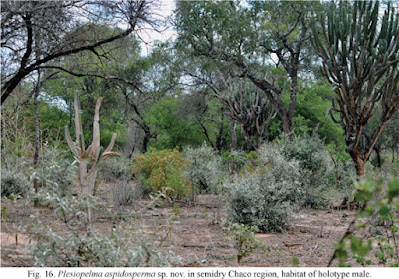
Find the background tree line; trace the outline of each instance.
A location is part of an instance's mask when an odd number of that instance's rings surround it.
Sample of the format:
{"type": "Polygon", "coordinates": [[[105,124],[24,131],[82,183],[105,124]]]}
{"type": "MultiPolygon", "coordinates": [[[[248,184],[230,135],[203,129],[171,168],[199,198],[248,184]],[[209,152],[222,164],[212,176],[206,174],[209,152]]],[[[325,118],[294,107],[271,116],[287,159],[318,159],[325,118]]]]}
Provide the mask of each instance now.
{"type": "Polygon", "coordinates": [[[23,130],[36,145],[36,162],[40,144],[54,144],[58,142],[65,147],[61,128],[66,125],[73,129],[73,95],[77,91],[81,98],[84,125],[88,128],[92,126],[95,101],[100,95],[104,98],[101,116],[102,142],[108,142],[115,130],[119,134],[116,145],[129,158],[136,152],[146,152],[150,146],[160,149],[201,145],[205,142],[219,153],[234,150],[256,150],[265,142],[274,140],[283,134],[289,139],[314,132],[327,142],[339,146],[344,145],[355,163],[358,175],[364,175],[364,166],[374,149],[379,165],[382,150],[391,150],[393,160],[398,151],[398,80],[399,42],[398,11],[389,1],[380,6],[378,2],[293,2],[279,1],[177,2],[173,19],[167,24],[172,24],[178,37],[167,42],[158,42],[147,57],[140,54],[140,29],[161,27],[163,23],[154,14],[153,8],[158,3],[149,1],[58,1],[54,2],[4,1],[2,11],[2,145],[18,143],[20,135],[9,134],[10,129],[23,130]]]}

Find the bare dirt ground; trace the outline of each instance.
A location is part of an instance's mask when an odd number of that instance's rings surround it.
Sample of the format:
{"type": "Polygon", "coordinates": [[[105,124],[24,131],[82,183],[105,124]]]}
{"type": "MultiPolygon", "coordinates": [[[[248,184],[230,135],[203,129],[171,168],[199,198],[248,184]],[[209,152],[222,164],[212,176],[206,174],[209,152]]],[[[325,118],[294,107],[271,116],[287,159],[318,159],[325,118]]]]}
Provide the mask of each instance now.
{"type": "MultiPolygon", "coordinates": [[[[284,233],[278,234],[257,233],[256,238],[267,248],[266,252],[260,249],[243,259],[240,265],[238,265],[233,240],[221,229],[220,220],[226,217],[226,204],[220,201],[220,197],[209,195],[200,195],[194,206],[183,203],[179,204],[177,209],[169,206],[148,210],[140,216],[140,227],[151,237],[159,229],[159,225],[170,216],[171,212],[177,213],[176,222],[173,226],[170,239],[164,244],[183,260],[181,266],[200,266],[207,267],[220,266],[270,266],[287,267],[293,265],[293,257],[298,258],[300,267],[325,267],[334,251],[333,244],[339,241],[356,212],[348,211],[304,209],[297,213],[290,229],[284,233]]],[[[22,201],[3,201],[10,218],[2,219],[1,236],[1,263],[2,267],[13,266],[29,266],[33,264],[32,256],[25,252],[31,243],[28,235],[15,232],[18,225],[34,211],[41,213],[49,223],[57,221],[50,209],[43,207],[24,206],[22,201]]],[[[95,229],[105,233],[112,228],[112,218],[105,218],[100,211],[95,217],[95,229]]],[[[113,207],[112,199],[106,187],[102,187],[99,195],[108,207],[113,207]]],[[[115,208],[123,214],[126,210],[133,210],[149,201],[140,200],[133,206],[126,206],[115,208]]],[[[378,265],[377,261],[372,265],[378,265]]],[[[355,266],[356,262],[350,263],[355,266]]]]}

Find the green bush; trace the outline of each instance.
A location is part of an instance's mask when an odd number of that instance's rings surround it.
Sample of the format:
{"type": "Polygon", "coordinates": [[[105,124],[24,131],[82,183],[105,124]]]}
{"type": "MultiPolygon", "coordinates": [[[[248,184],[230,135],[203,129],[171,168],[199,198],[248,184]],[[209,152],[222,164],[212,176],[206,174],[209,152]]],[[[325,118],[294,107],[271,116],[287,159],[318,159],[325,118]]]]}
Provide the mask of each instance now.
{"type": "MultiPolygon", "coordinates": [[[[346,262],[350,254],[359,263],[363,265],[372,263],[372,259],[369,258],[369,253],[374,250],[374,256],[385,266],[399,267],[399,252],[398,248],[399,236],[399,178],[384,174],[385,178],[374,180],[370,178],[356,183],[356,191],[354,195],[355,200],[363,205],[348,228],[340,242],[334,245],[335,251],[334,257],[329,260],[331,265],[333,258],[338,258],[340,266],[346,266],[346,262]],[[373,218],[377,220],[379,225],[383,225],[383,230],[374,238],[369,238],[371,229],[365,222],[373,218]],[[354,233],[355,229],[366,230],[362,233],[354,233]]],[[[370,226],[376,227],[375,223],[370,226]]]]}
{"type": "Polygon", "coordinates": [[[18,195],[25,196],[29,193],[31,187],[29,182],[25,176],[20,173],[16,171],[11,171],[7,169],[2,169],[1,172],[1,196],[3,197],[18,196],[18,195]]]}
{"type": "Polygon", "coordinates": [[[226,233],[235,241],[236,256],[238,264],[240,264],[243,258],[247,257],[258,248],[263,248],[261,243],[257,240],[255,235],[259,230],[257,226],[250,226],[236,223],[222,222],[222,227],[226,233]]]}
{"type": "Polygon", "coordinates": [[[302,204],[306,194],[303,190],[301,182],[301,176],[300,165],[298,161],[294,160],[287,161],[279,149],[271,145],[264,145],[259,151],[258,159],[260,164],[256,170],[247,175],[235,176],[233,182],[227,184],[226,186],[230,193],[230,216],[233,221],[248,225],[256,225],[261,231],[270,232],[281,232],[288,228],[292,216],[292,212],[302,204]]]}
{"type": "Polygon", "coordinates": [[[240,172],[243,166],[246,164],[247,160],[247,154],[243,151],[227,151],[222,153],[222,163],[225,167],[230,173],[240,172]]]}
{"type": "Polygon", "coordinates": [[[218,191],[217,187],[219,183],[221,178],[224,174],[222,167],[222,161],[219,155],[211,148],[205,145],[201,146],[203,147],[197,148],[187,148],[184,153],[184,157],[191,163],[187,169],[187,173],[189,178],[192,182],[194,186],[201,191],[211,191],[216,194],[218,191]]]}
{"type": "Polygon", "coordinates": [[[185,173],[187,163],[180,153],[177,149],[171,150],[161,150],[151,149],[146,153],[134,158],[132,167],[134,172],[140,183],[140,185],[144,194],[154,192],[161,192],[168,197],[176,199],[181,199],[188,196],[192,191],[191,182],[186,178],[185,173]]]}

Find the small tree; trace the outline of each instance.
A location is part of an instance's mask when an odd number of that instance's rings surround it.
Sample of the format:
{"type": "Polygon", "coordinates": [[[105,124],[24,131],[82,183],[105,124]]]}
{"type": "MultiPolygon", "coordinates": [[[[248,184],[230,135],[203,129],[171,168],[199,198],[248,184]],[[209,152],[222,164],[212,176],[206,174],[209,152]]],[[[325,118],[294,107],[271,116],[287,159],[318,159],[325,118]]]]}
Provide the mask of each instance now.
{"type": "Polygon", "coordinates": [[[111,151],[114,145],[117,134],[113,134],[111,141],[105,151],[103,149],[100,145],[99,112],[102,100],[101,96],[97,101],[95,111],[93,126],[93,140],[89,147],[86,150],[84,139],[80,111],[80,105],[78,96],[75,92],[74,100],[75,118],[75,125],[76,143],[73,142],[70,135],[68,126],[65,126],[65,130],[66,138],[69,148],[79,161],[78,176],[78,180],[80,185],[86,194],[89,195],[94,192],[94,187],[97,174],[97,170],[99,162],[107,157],[112,155],[116,156],[120,156],[119,153],[111,151]],[[88,170],[87,163],[87,159],[90,159],[92,163],[90,170],[88,170]]]}
{"type": "Polygon", "coordinates": [[[312,42],[323,63],[323,68],[325,75],[334,88],[338,106],[331,109],[341,115],[340,123],[345,132],[346,148],[355,164],[358,177],[365,177],[365,163],[369,157],[385,125],[398,109],[399,105],[399,19],[398,12],[388,4],[383,17],[379,19],[379,2],[369,1],[356,1],[352,3],[347,1],[340,1],[338,5],[331,1],[327,6],[327,18],[324,13],[318,14],[317,21],[312,21],[312,42]],[[370,136],[370,140],[363,144],[362,135],[365,128],[378,106],[381,106],[381,113],[377,116],[378,124],[370,136]]]}

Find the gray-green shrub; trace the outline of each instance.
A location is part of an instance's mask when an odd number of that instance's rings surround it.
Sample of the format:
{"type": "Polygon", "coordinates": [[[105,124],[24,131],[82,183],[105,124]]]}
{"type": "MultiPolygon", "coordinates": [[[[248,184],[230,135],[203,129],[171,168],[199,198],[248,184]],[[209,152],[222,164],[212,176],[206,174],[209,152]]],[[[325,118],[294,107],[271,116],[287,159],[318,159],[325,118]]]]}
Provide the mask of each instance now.
{"type": "Polygon", "coordinates": [[[12,171],[4,168],[4,170],[2,167],[1,174],[1,196],[3,197],[16,196],[20,195],[22,196],[26,196],[29,192],[31,188],[30,184],[27,178],[21,173],[20,173],[16,170],[12,171]]]}
{"type": "MultiPolygon", "coordinates": [[[[303,206],[318,207],[324,207],[328,204],[322,193],[332,187],[335,187],[335,171],[330,152],[322,139],[316,134],[295,138],[295,141],[282,140],[277,144],[288,161],[294,159],[299,162],[302,174],[302,182],[303,188],[306,193],[306,197],[303,206]]],[[[354,168],[350,160],[344,160],[338,167],[338,174],[339,184],[341,188],[348,190],[352,188],[353,180],[354,168]]]]}
{"type": "Polygon", "coordinates": [[[140,191],[139,187],[135,187],[130,183],[126,181],[122,181],[120,182],[115,184],[112,190],[112,194],[113,200],[115,206],[126,205],[132,205],[134,201],[138,199],[141,195],[141,191],[140,191]]]}
{"type": "Polygon", "coordinates": [[[31,180],[36,177],[41,187],[51,187],[59,190],[63,192],[67,190],[72,186],[76,179],[76,165],[74,161],[70,159],[68,151],[62,151],[54,147],[47,147],[42,149],[40,154],[38,167],[36,171],[32,169],[31,180]]]}
{"type": "Polygon", "coordinates": [[[235,222],[250,225],[256,225],[261,231],[270,232],[281,232],[288,228],[293,212],[302,204],[306,194],[303,189],[301,182],[301,172],[299,162],[293,159],[287,161],[279,149],[271,145],[264,145],[259,151],[258,162],[259,166],[254,172],[235,177],[232,182],[225,184],[230,194],[229,202],[230,208],[230,218],[235,222]]]}
{"type": "Polygon", "coordinates": [[[126,267],[149,266],[169,266],[172,261],[176,259],[171,251],[160,251],[159,241],[151,240],[130,221],[114,225],[110,233],[100,233],[90,227],[88,213],[89,206],[94,212],[101,208],[100,199],[92,196],[87,197],[62,195],[46,187],[33,197],[38,199],[42,205],[52,208],[58,218],[57,222],[49,222],[39,214],[32,214],[29,221],[25,221],[21,226],[22,232],[28,233],[34,240],[30,248],[34,261],[35,266],[95,267],[126,267]],[[64,227],[60,231],[60,222],[64,227]]]}
{"type": "Polygon", "coordinates": [[[102,179],[108,182],[113,181],[126,181],[132,179],[131,160],[125,157],[121,156],[122,157],[110,157],[105,160],[101,162],[98,173],[100,174],[102,179]]]}
{"type": "Polygon", "coordinates": [[[297,138],[293,141],[284,140],[280,145],[280,147],[285,157],[290,160],[295,158],[300,163],[300,167],[304,170],[306,179],[305,184],[315,186],[313,187],[325,186],[330,183],[325,174],[331,171],[332,167],[329,158],[324,141],[316,134],[311,136],[306,136],[297,138]]]}
{"type": "Polygon", "coordinates": [[[186,170],[188,177],[192,182],[195,187],[200,191],[204,192],[207,191],[211,191],[214,193],[218,193],[218,187],[220,180],[224,173],[222,166],[222,160],[220,156],[210,147],[204,145],[198,148],[186,148],[184,152],[184,156],[190,163],[189,167],[186,170]]]}

